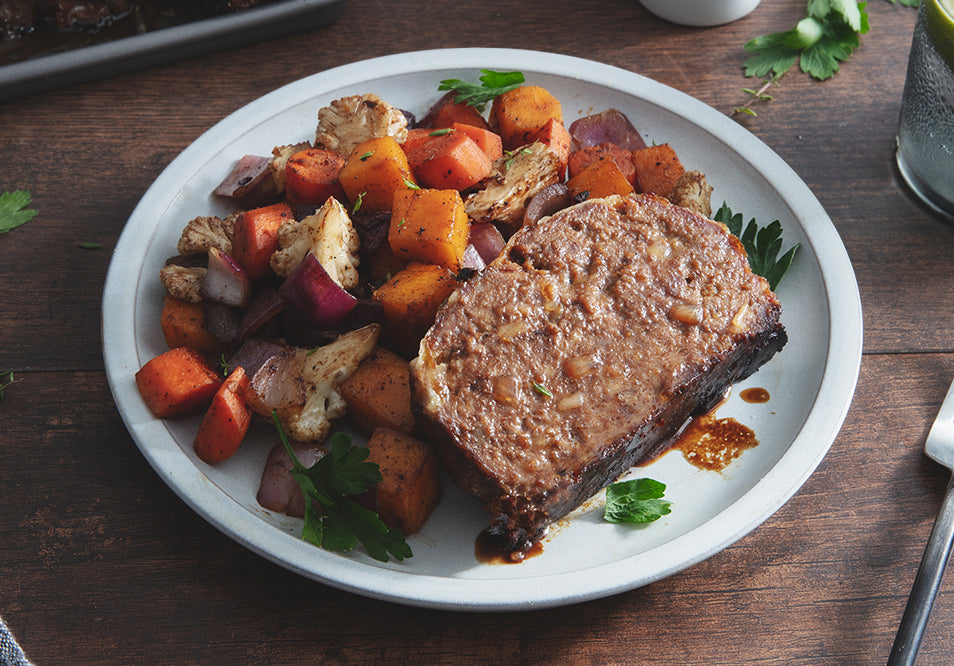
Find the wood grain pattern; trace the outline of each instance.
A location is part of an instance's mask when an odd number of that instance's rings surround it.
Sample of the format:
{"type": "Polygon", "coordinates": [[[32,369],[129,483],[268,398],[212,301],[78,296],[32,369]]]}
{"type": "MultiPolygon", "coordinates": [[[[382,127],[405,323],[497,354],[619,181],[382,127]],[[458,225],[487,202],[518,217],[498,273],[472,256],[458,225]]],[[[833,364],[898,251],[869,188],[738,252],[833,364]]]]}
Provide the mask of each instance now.
{"type": "MultiPolygon", "coordinates": [[[[865,349],[856,396],[835,446],[798,494],[757,530],[703,563],[645,588],[572,607],[516,614],[460,614],[405,608],[344,593],[296,576],[244,549],[210,527],[169,490],[136,450],[105,385],[100,337],[100,299],[110,256],[123,225],[149,184],[180,151],[223,116],[281,85],[324,69],[366,58],[418,49],[469,46],[516,47],[576,55],[638,72],[692,95],[725,113],[746,101],[742,43],[758,34],[786,29],[802,16],[802,2],[763,2],[751,16],[730,25],[705,30],[677,27],[653,18],[635,0],[530,0],[520,3],[440,2],[429,5],[398,0],[350,0],[344,16],[328,28],[0,104],[0,190],[31,189],[40,217],[0,239],[0,369],[14,369],[19,380],[0,403],[0,612],[36,663],[434,663],[849,664],[884,663],[949,474],[922,454],[924,440],[954,369],[954,227],[929,214],[902,186],[893,163],[893,141],[915,11],[880,0],[868,2],[872,29],[835,79],[821,84],[791,71],[772,92],[775,99],[739,121],[783,157],[809,185],[834,221],[857,273],[864,311],[865,349]],[[81,240],[103,244],[99,250],[79,249],[81,240]]],[[[944,584],[922,650],[922,664],[954,662],[954,578],[944,584]]]]}

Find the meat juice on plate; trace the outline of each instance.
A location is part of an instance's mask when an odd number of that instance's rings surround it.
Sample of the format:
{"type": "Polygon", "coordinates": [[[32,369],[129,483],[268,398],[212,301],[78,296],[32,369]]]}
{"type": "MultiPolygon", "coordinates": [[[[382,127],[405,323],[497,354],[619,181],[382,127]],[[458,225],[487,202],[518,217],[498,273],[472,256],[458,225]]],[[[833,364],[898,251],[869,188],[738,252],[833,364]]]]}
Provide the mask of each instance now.
{"type": "Polygon", "coordinates": [[[910,56],[899,124],[897,161],[902,175],[913,190],[934,208],[949,218],[954,219],[954,0],[925,0],[919,12],[910,56]]]}

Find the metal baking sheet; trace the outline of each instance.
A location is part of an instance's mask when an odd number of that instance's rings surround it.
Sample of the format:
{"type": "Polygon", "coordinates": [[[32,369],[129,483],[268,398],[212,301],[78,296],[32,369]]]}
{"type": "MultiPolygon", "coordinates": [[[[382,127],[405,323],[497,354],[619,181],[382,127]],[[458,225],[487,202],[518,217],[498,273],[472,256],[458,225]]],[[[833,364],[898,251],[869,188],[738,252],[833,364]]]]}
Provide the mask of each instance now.
{"type": "Polygon", "coordinates": [[[116,74],[192,57],[249,43],[319,28],[337,19],[344,12],[345,0],[287,0],[226,15],[209,18],[98,44],[0,66],[0,100],[8,99],[106,77],[116,74]]]}

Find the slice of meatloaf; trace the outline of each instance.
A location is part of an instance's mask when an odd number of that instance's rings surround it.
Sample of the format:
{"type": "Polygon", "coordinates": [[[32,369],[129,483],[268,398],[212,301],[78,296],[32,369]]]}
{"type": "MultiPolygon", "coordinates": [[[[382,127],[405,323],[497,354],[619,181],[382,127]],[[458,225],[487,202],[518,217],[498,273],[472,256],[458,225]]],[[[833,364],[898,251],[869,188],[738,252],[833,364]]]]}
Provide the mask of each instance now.
{"type": "Polygon", "coordinates": [[[712,409],[730,384],[748,376],[780,350],[788,338],[779,320],[780,305],[764,279],[752,273],[740,242],[721,224],[649,194],[586,201],[521,229],[511,238],[501,256],[456,291],[443,306],[411,366],[415,408],[424,431],[440,446],[443,462],[456,483],[483,501],[491,515],[491,532],[503,539],[502,547],[516,560],[544,535],[548,526],[638,463],[668,448],[688,418],[712,409]]]}

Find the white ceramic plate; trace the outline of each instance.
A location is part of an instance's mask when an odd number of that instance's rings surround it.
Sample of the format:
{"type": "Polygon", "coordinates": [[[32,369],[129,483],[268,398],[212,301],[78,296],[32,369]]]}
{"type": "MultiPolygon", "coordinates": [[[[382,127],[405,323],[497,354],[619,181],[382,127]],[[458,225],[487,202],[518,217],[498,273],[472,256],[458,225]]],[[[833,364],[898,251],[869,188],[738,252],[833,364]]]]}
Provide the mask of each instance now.
{"type": "Polygon", "coordinates": [[[828,216],[803,182],[774,152],[723,114],[679,92],[628,71],[572,57],[519,50],[457,49],[394,55],[344,66],[292,83],[244,107],[218,123],[178,156],[147,191],[123,231],[110,265],[103,298],[104,357],[111,389],[124,421],[144,456],[172,489],[211,524],[245,546],[288,569],[340,589],[406,604],[461,610],[522,610],[581,602],[646,585],[712,556],[758,526],[799,489],[826,453],[841,426],[853,394],[860,363],[862,327],[859,293],[846,252],[828,216]],[[166,350],[158,322],[163,292],[157,276],[164,260],[173,253],[181,228],[194,216],[229,212],[210,193],[243,154],[268,154],[274,145],[313,139],[317,109],[340,96],[369,92],[420,115],[439,97],[438,80],[453,77],[476,81],[480,69],[521,70],[530,84],[544,85],[562,101],[566,121],[613,106],[627,113],[649,143],[671,142],[686,166],[704,171],[714,187],[714,206],[725,200],[735,210],[764,223],[780,219],[786,246],[798,242],[803,247],[778,292],[790,340],[786,348],[743,385],[766,388],[772,396],[767,404],[747,404],[738,398],[740,385],[719,412],[752,428],[761,442],[719,473],[701,471],[672,451],[638,473],[664,482],[674,511],[659,521],[640,527],[612,525],[601,520],[601,500],[595,499],[551,530],[541,554],[518,565],[484,565],[475,560],[474,541],[488,519],[477,502],[445,482],[445,498],[421,532],[408,538],[415,556],[403,563],[378,564],[359,549],[348,555],[327,552],[299,540],[301,523],[259,508],[254,496],[267,452],[276,441],[273,430],[258,429],[233,458],[213,468],[196,460],[191,445],[199,420],[160,421],[149,413],[135,387],[134,374],[146,361],[166,350]]]}

